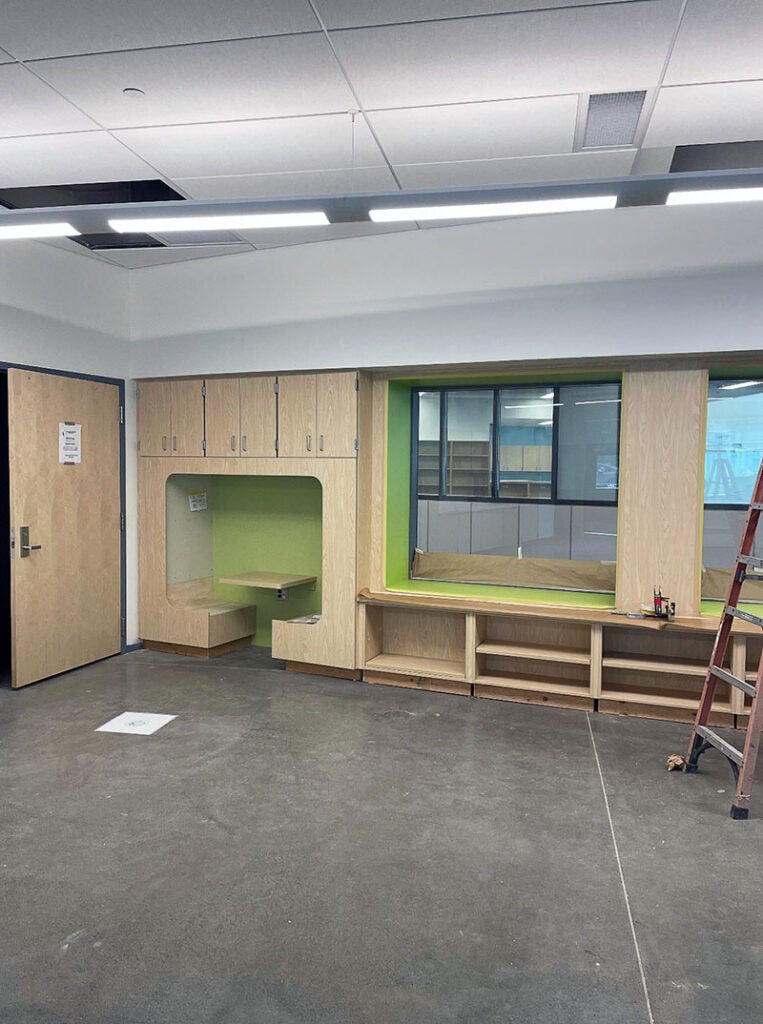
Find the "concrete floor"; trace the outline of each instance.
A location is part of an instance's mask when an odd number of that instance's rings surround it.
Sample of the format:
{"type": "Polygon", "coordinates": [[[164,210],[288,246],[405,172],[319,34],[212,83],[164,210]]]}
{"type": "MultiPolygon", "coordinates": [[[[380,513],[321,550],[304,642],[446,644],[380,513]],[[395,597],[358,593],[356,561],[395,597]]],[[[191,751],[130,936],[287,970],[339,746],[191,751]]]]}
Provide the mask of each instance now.
{"type": "Polygon", "coordinates": [[[763,779],[750,822],[732,822],[727,816],[733,789],[727,762],[710,752],[698,777],[665,773],[663,759],[687,744],[688,726],[440,695],[285,673],[261,651],[239,652],[210,663],[140,651],[16,692],[0,691],[0,1021],[16,1024],[308,1024],[750,1024],[763,1016],[763,779]],[[125,710],[177,714],[177,718],[152,737],[96,733],[95,728],[125,710]]]}

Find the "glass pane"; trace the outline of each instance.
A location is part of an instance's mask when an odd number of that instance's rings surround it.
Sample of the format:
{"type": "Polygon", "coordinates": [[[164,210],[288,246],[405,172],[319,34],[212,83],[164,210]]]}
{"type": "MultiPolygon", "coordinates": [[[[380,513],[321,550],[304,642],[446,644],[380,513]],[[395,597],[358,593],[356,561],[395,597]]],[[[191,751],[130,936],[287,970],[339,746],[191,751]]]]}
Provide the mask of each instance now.
{"type": "Polygon", "coordinates": [[[499,494],[503,498],[551,499],[553,415],[555,399],[553,386],[537,387],[507,388],[500,391],[500,427],[499,494]]]}
{"type": "Polygon", "coordinates": [[[728,380],[711,381],[709,388],[705,464],[705,504],[748,504],[763,453],[763,381],[742,379],[734,381],[728,380]]]}
{"type": "Polygon", "coordinates": [[[467,497],[490,497],[492,492],[492,445],[493,391],[464,390],[446,393],[447,407],[447,452],[445,474],[445,493],[450,496],[467,497]]]}
{"type": "Polygon", "coordinates": [[[585,385],[564,385],[559,388],[559,421],[557,475],[557,498],[569,501],[617,502],[618,482],[620,398],[620,384],[589,384],[585,385]]]}
{"type": "Polygon", "coordinates": [[[418,455],[418,494],[424,496],[437,496],[439,492],[440,440],[440,394],[436,392],[419,392],[419,432],[418,455]]]}

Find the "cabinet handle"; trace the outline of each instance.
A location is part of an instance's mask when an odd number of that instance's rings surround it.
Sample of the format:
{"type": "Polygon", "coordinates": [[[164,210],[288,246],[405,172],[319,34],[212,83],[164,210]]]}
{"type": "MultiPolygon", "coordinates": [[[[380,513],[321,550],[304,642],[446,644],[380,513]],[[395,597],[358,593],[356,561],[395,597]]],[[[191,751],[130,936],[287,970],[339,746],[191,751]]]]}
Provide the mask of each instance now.
{"type": "Polygon", "coordinates": [[[311,450],[311,446],[312,438],[311,434],[307,434],[306,439],[306,447],[308,452],[312,451],[311,450]]]}
{"type": "Polygon", "coordinates": [[[324,449],[324,435],[322,434],[320,435],[319,436],[319,450],[322,452],[324,449]]]}
{"type": "Polygon", "coordinates": [[[242,450],[243,452],[247,452],[247,437],[246,435],[242,435],[241,442],[242,446],[242,450]]]}
{"type": "Polygon", "coordinates": [[[167,437],[165,434],[162,438],[162,450],[165,451],[167,450],[167,437]]]}
{"type": "Polygon", "coordinates": [[[235,452],[236,448],[235,439],[235,435],[231,435],[231,440],[230,444],[231,446],[231,451],[235,452]]]}
{"type": "Polygon", "coordinates": [[[177,451],[177,436],[173,434],[172,443],[172,449],[173,451],[177,451]]]}

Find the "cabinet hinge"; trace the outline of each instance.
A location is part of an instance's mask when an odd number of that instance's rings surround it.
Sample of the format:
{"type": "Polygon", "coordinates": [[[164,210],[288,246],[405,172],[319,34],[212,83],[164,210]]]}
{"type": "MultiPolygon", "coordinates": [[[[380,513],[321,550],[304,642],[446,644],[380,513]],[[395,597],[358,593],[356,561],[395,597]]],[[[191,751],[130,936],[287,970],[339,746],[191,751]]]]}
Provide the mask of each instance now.
{"type": "Polygon", "coordinates": [[[277,377],[274,382],[274,392],[276,395],[279,394],[279,381],[277,377]]]}
{"type": "Polygon", "coordinates": [[[206,397],[206,385],[204,384],[201,389],[201,393],[203,397],[206,397]]]}
{"type": "Polygon", "coordinates": [[[354,438],[354,450],[357,451],[359,450],[359,442],[358,438],[354,438]]]}
{"type": "Polygon", "coordinates": [[[123,511],[120,514],[120,532],[124,532],[126,528],[126,515],[123,511]]]}

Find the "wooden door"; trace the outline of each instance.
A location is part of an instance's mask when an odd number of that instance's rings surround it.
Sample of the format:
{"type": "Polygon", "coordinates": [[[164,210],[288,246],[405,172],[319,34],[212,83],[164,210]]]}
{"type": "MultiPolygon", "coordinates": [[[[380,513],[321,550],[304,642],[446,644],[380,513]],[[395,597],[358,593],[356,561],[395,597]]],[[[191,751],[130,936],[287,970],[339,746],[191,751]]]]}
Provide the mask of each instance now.
{"type": "Polygon", "coordinates": [[[118,388],[114,385],[16,369],[8,369],[9,424],[10,512],[14,541],[11,576],[12,687],[20,687],[121,651],[120,469],[120,413],[118,388]],[[60,439],[62,427],[69,435],[63,443],[60,439]]]}
{"type": "Polygon", "coordinates": [[[202,456],[204,452],[204,405],[203,390],[204,382],[200,379],[170,381],[172,432],[172,441],[171,454],[178,456],[202,456]]]}
{"type": "Polygon", "coordinates": [[[211,457],[233,457],[238,455],[240,450],[239,379],[208,379],[206,383],[205,412],[206,456],[211,457]]]}
{"type": "Polygon", "coordinates": [[[141,456],[169,455],[171,448],[171,398],[170,383],[166,381],[143,381],[138,384],[138,429],[139,451],[141,456]]]}
{"type": "Polygon", "coordinates": [[[317,375],[317,423],[318,437],[317,456],[322,457],[356,457],[355,443],[357,436],[357,409],[356,372],[349,372],[321,374],[317,375]]]}
{"type": "Polygon", "coordinates": [[[240,411],[241,451],[242,457],[275,457],[275,440],[277,434],[275,376],[245,378],[240,380],[240,411]]]}
{"type": "Polygon", "coordinates": [[[280,457],[306,457],[315,456],[317,447],[316,428],[316,376],[311,374],[278,377],[278,453],[280,457]]]}

